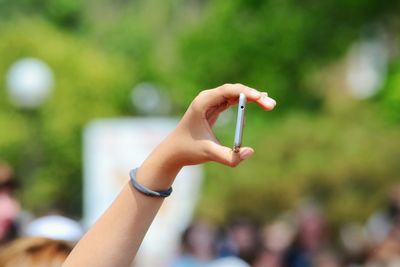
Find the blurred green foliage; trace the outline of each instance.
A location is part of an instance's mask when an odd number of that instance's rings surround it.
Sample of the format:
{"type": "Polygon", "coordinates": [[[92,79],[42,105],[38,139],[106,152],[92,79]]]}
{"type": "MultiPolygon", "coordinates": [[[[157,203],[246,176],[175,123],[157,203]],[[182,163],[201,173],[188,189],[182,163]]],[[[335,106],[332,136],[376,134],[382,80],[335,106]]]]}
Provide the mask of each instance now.
{"type": "Polygon", "coordinates": [[[0,34],[2,41],[0,45],[0,66],[2,90],[0,90],[0,123],[1,127],[0,136],[1,157],[10,160],[16,167],[19,174],[23,179],[24,189],[21,195],[25,208],[45,211],[51,208],[60,208],[68,212],[79,213],[81,206],[81,182],[82,172],[81,141],[82,129],[87,122],[98,117],[111,117],[123,114],[129,107],[127,96],[134,80],[133,66],[122,59],[108,55],[103,52],[85,40],[60,32],[49,23],[39,18],[31,18],[24,20],[20,19],[16,22],[1,23],[0,34]],[[4,87],[5,83],[5,72],[16,59],[24,57],[35,57],[40,58],[47,62],[53,70],[56,78],[56,84],[50,100],[37,111],[17,110],[9,101],[4,87]]]}
{"type": "MultiPolygon", "coordinates": [[[[300,200],[311,198],[326,209],[327,220],[337,226],[345,222],[363,220],[375,209],[385,204],[387,194],[390,186],[398,182],[399,176],[398,160],[400,156],[400,128],[389,125],[376,114],[378,109],[369,103],[360,103],[342,111],[322,111],[315,115],[298,111],[277,120],[269,118],[260,118],[259,124],[253,120],[246,130],[245,144],[255,147],[256,152],[252,159],[244,163],[242,167],[235,169],[222,168],[215,164],[209,165],[208,176],[213,178],[207,181],[206,187],[207,193],[203,197],[199,212],[220,222],[225,222],[227,218],[237,215],[249,216],[256,219],[261,223],[297,206],[300,200]]],[[[221,134],[227,144],[231,138],[225,130],[221,134]]]]}
{"type": "MultiPolygon", "coordinates": [[[[323,82],[309,82],[327,66],[343,57],[350,44],[358,39],[372,25],[392,26],[398,17],[399,3],[395,1],[359,0],[320,1],[268,0],[201,1],[197,0],[98,1],[1,0],[0,8],[0,157],[10,161],[16,168],[25,185],[21,193],[24,207],[39,212],[57,208],[77,217],[81,214],[82,143],[82,129],[93,118],[135,115],[129,103],[129,92],[138,82],[151,81],[161,85],[171,97],[174,105],[173,115],[181,115],[194,96],[202,89],[214,87],[227,82],[240,82],[269,92],[280,103],[275,111],[266,115],[254,107],[248,110],[245,142],[256,149],[255,157],[234,170],[214,164],[207,165],[207,177],[198,210],[199,214],[220,222],[237,214],[247,215],[261,222],[295,206],[304,197],[315,198],[326,210],[329,218],[335,225],[350,220],[363,220],[385,200],[387,188],[399,178],[400,130],[400,68],[394,55],[387,81],[378,97],[363,101],[347,100],[346,96],[336,97],[343,92],[340,84],[335,85],[333,94],[323,82]],[[52,98],[37,111],[19,110],[11,105],[6,95],[4,77],[11,64],[21,57],[38,57],[48,63],[55,72],[56,82],[52,98]]],[[[230,124],[217,132],[223,143],[230,147],[234,125],[230,124]]]]}
{"type": "Polygon", "coordinates": [[[400,64],[397,62],[391,66],[387,81],[383,91],[380,95],[380,100],[385,114],[391,121],[396,123],[400,122],[400,64]]]}

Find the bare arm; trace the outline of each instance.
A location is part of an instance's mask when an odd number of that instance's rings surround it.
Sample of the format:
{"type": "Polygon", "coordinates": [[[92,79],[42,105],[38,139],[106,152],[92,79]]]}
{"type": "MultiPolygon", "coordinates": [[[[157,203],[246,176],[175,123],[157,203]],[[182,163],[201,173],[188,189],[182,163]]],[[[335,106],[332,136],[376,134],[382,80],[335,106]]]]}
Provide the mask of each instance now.
{"type": "MultiPolygon", "coordinates": [[[[139,183],[153,190],[165,190],[170,187],[181,168],[187,165],[193,165],[211,161],[215,161],[233,167],[237,165],[246,158],[252,155],[253,149],[246,147],[241,148],[240,153],[234,153],[231,148],[225,147],[220,144],[212,132],[212,127],[221,112],[237,102],[240,92],[245,93],[249,102],[255,102],[267,111],[274,108],[276,102],[265,94],[240,84],[227,84],[215,89],[203,91],[193,101],[175,130],[152,152],[139,169],[137,173],[137,179],[139,183]]],[[[134,189],[127,183],[114,202],[103,215],[92,227],[80,241],[65,262],[63,267],[95,266],[100,267],[129,266],[130,265],[148,229],[163,201],[162,198],[157,198],[145,196],[134,189]]]]}

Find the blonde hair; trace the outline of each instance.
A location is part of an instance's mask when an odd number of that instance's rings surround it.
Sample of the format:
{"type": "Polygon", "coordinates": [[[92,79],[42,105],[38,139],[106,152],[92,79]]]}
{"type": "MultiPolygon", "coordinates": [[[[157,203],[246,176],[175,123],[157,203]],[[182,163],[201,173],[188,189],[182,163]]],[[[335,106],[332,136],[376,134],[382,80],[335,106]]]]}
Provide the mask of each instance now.
{"type": "Polygon", "coordinates": [[[14,241],[7,245],[2,249],[0,251],[0,267],[61,267],[66,258],[72,250],[72,245],[66,242],[39,237],[30,237],[28,238],[21,238],[14,241]]]}

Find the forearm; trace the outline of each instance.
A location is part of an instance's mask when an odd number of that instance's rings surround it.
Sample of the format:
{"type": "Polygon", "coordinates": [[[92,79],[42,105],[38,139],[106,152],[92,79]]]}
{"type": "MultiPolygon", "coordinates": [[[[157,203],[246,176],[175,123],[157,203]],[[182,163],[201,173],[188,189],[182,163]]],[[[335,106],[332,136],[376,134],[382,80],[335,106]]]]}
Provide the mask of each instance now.
{"type": "MultiPolygon", "coordinates": [[[[110,207],[80,241],[66,261],[63,266],[66,267],[94,266],[99,267],[130,266],[143,238],[161,205],[164,199],[160,198],[146,196],[134,189],[127,183],[117,198],[110,207]]],[[[166,146],[161,145],[149,156],[139,169],[137,173],[137,180],[145,186],[154,190],[164,190],[170,187],[181,167],[169,164],[169,159],[165,157],[166,146]]]]}

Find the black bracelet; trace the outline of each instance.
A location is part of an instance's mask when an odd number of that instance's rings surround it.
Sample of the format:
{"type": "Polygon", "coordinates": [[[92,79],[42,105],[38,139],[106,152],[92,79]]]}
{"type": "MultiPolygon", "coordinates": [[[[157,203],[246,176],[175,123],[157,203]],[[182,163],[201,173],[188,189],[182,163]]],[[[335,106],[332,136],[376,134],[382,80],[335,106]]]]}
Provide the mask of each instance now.
{"type": "Polygon", "coordinates": [[[162,197],[164,198],[170,196],[173,190],[171,186],[168,190],[162,191],[154,191],[143,186],[144,185],[139,184],[137,180],[136,179],[136,173],[138,169],[138,168],[131,170],[129,176],[130,174],[130,182],[133,187],[140,192],[148,196],[155,197],[162,197]]]}

